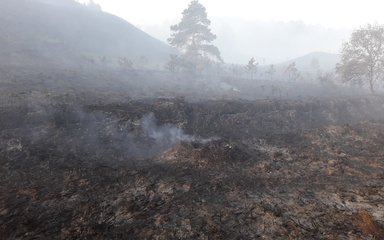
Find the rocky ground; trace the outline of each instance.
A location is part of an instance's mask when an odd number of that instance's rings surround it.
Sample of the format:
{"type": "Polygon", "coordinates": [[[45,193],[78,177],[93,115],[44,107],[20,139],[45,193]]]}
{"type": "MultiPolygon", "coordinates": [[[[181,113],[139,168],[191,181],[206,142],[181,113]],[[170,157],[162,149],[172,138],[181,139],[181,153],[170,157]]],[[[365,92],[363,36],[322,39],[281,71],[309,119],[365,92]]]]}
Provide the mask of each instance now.
{"type": "Polygon", "coordinates": [[[20,97],[19,104],[2,104],[0,122],[0,239],[384,239],[384,109],[383,98],[370,98],[294,101],[279,101],[265,100],[253,101],[233,100],[189,102],[181,98],[165,99],[129,100],[107,104],[85,102],[74,105],[80,99],[68,97],[49,100],[36,94],[32,103],[29,97],[20,97]]]}

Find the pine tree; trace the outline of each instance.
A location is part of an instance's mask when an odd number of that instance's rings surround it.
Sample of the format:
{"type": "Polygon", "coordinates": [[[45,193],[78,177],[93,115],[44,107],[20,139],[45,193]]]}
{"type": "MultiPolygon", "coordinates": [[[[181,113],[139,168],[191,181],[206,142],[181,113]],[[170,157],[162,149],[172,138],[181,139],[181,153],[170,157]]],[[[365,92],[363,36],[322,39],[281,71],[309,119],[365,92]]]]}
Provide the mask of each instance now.
{"type": "Polygon", "coordinates": [[[253,77],[254,73],[258,72],[257,71],[257,68],[259,64],[259,62],[258,64],[254,58],[253,56],[249,61],[247,65],[246,64],[246,69],[249,73],[250,71],[251,76],[251,80],[253,80],[253,77]]]}
{"type": "Polygon", "coordinates": [[[201,71],[210,62],[223,62],[218,48],[211,43],[217,38],[211,31],[209,27],[211,23],[207,16],[206,9],[198,0],[194,0],[189,4],[188,8],[184,10],[182,14],[183,16],[181,21],[179,24],[171,26],[171,31],[173,32],[168,40],[169,44],[179,50],[181,55],[182,63],[180,63],[182,68],[194,71],[201,71]]]}
{"type": "Polygon", "coordinates": [[[288,78],[290,81],[294,81],[298,80],[301,76],[299,71],[296,66],[296,64],[297,63],[293,62],[291,63],[286,67],[285,72],[288,76],[288,78]]]}
{"type": "Polygon", "coordinates": [[[270,76],[270,80],[273,80],[273,77],[276,72],[276,70],[273,64],[271,64],[269,68],[266,72],[266,74],[270,76]]]}

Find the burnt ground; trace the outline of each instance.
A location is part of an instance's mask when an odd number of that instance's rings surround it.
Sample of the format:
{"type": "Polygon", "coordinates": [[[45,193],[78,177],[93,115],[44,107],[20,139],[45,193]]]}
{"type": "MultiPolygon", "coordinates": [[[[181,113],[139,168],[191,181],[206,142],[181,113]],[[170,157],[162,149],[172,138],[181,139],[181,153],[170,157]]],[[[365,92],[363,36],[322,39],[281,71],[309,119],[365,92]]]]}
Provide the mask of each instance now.
{"type": "Polygon", "coordinates": [[[218,86],[205,87],[202,83],[189,84],[189,78],[179,86],[176,79],[155,83],[148,73],[138,82],[139,74],[132,72],[83,74],[77,71],[58,71],[0,68],[0,239],[384,239],[384,161],[384,97],[331,97],[319,99],[259,100],[254,98],[258,86],[237,86],[242,92],[211,91],[218,86]],[[247,90],[248,100],[235,100],[247,90]],[[179,94],[188,98],[168,98],[179,94]],[[119,78],[128,75],[128,80],[119,78]]]}
{"type": "Polygon", "coordinates": [[[109,104],[92,103],[74,104],[78,99],[69,98],[30,102],[27,97],[16,105],[3,105],[1,110],[0,153],[0,239],[384,239],[384,143],[383,98],[371,98],[295,101],[218,101],[188,102],[181,98],[167,99],[128,100],[109,104]],[[175,140],[166,144],[163,137],[156,141],[157,134],[167,131],[181,130],[175,140]],[[153,113],[155,123],[155,135],[143,128],[145,115],[153,113]]]}

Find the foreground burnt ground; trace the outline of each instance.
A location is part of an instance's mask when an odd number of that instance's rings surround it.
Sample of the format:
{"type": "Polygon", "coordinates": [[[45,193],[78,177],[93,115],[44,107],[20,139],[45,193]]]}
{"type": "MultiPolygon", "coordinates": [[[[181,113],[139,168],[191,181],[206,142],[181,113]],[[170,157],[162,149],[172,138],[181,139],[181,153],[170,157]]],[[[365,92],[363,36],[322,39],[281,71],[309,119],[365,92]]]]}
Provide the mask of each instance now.
{"type": "Polygon", "coordinates": [[[182,99],[130,101],[111,105],[87,104],[81,107],[62,102],[30,106],[26,104],[2,109],[0,140],[0,238],[5,239],[384,239],[384,124],[380,115],[382,99],[316,100],[304,102],[262,101],[255,102],[233,101],[213,101],[189,103],[182,99]],[[148,134],[143,134],[144,120],[148,113],[154,114],[158,128],[148,134]],[[154,140],[165,129],[175,138],[175,129],[182,129],[175,141],[160,144],[154,140]]]}

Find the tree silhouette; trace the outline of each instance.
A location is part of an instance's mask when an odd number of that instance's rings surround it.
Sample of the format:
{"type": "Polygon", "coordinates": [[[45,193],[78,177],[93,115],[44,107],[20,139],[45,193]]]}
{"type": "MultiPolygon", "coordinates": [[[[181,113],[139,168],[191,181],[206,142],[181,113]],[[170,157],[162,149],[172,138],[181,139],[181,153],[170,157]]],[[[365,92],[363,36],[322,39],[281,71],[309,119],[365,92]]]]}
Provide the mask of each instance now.
{"type": "Polygon", "coordinates": [[[189,4],[188,8],[184,10],[182,14],[183,16],[181,21],[179,24],[171,26],[171,31],[173,32],[168,40],[169,44],[179,50],[180,54],[181,54],[179,63],[182,65],[181,68],[187,68],[192,71],[202,71],[209,62],[223,62],[218,48],[211,43],[217,38],[211,31],[209,27],[211,22],[208,20],[206,10],[204,6],[200,4],[198,0],[194,0],[189,4]]]}
{"type": "Polygon", "coordinates": [[[288,75],[288,79],[291,81],[294,81],[299,79],[300,77],[300,73],[297,68],[295,62],[293,62],[289,64],[286,68],[284,72],[288,75]]]}
{"type": "Polygon", "coordinates": [[[251,79],[252,80],[253,78],[254,73],[258,72],[257,71],[258,64],[254,58],[253,56],[249,61],[247,65],[246,64],[246,69],[249,73],[250,71],[251,79]]]}
{"type": "Polygon", "coordinates": [[[270,80],[273,80],[273,77],[276,72],[276,70],[273,64],[271,64],[269,68],[266,72],[266,74],[270,76],[270,80]]]}

